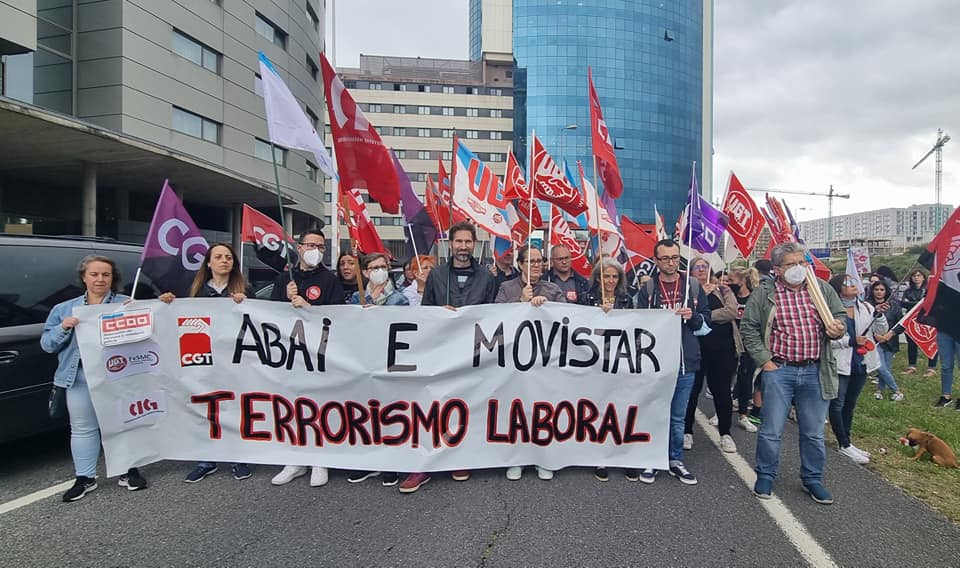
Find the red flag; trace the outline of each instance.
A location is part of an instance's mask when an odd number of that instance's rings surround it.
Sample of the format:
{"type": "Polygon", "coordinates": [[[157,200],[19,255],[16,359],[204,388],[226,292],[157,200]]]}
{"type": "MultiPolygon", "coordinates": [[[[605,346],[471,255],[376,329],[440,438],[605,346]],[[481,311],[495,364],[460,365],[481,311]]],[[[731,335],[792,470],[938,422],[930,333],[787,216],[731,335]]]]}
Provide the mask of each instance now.
{"type": "Polygon", "coordinates": [[[436,186],[433,181],[432,177],[428,173],[425,188],[425,206],[432,221],[440,232],[446,232],[449,228],[449,217],[446,218],[446,223],[440,213],[440,204],[439,197],[436,186]]]}
{"type": "Polygon", "coordinates": [[[654,259],[654,249],[658,240],[656,236],[656,226],[637,224],[627,217],[622,215],[621,218],[621,229],[626,249],[630,256],[641,256],[648,261],[654,259]]]}
{"type": "Polygon", "coordinates": [[[359,190],[354,188],[346,192],[346,200],[352,216],[351,222],[349,223],[351,238],[355,239],[359,251],[365,254],[377,252],[385,254],[392,257],[383,244],[370,217],[359,190]]]}
{"type": "Polygon", "coordinates": [[[726,195],[722,209],[723,213],[729,217],[727,229],[737,248],[745,258],[749,257],[755,247],[765,223],[763,215],[756,203],[749,195],[735,174],[731,172],[726,195]]]}
{"type": "Polygon", "coordinates": [[[505,199],[529,199],[529,190],[527,186],[523,171],[512,152],[512,148],[508,152],[504,177],[504,185],[503,194],[505,199]]]}
{"type": "Polygon", "coordinates": [[[932,359],[938,353],[937,340],[937,331],[934,327],[922,324],[917,321],[917,317],[920,312],[922,304],[917,304],[910,310],[898,325],[904,328],[905,332],[920,348],[928,359],[932,359]]]}
{"type": "Polygon", "coordinates": [[[275,220],[244,203],[242,215],[241,243],[253,243],[271,250],[276,250],[280,248],[284,240],[293,244],[296,240],[289,235],[285,234],[283,227],[275,220]]]}
{"type": "MultiPolygon", "coordinates": [[[[438,173],[437,196],[439,200],[437,204],[438,215],[440,216],[445,227],[442,231],[448,231],[449,229],[451,215],[450,211],[452,199],[452,195],[450,185],[450,178],[441,159],[438,162],[438,173]]],[[[454,224],[456,223],[467,220],[467,216],[454,206],[452,215],[454,224]]]]}
{"type": "Polygon", "coordinates": [[[582,247],[578,243],[563,216],[559,211],[554,210],[551,221],[550,242],[551,246],[561,245],[565,247],[570,251],[571,257],[571,265],[574,270],[585,277],[589,277],[591,273],[591,266],[582,247]]]}
{"type": "Polygon", "coordinates": [[[535,204],[532,210],[532,215],[529,205],[529,201],[518,202],[507,204],[507,212],[508,222],[511,228],[511,240],[516,247],[525,247],[532,231],[544,228],[545,223],[539,209],[535,204]]]}
{"type": "Polygon", "coordinates": [[[565,177],[561,169],[547,152],[536,136],[533,137],[533,167],[532,184],[535,197],[554,204],[573,216],[578,216],[586,210],[587,206],[582,195],[565,177]]]}
{"type": "Polygon", "coordinates": [[[605,191],[616,200],[623,194],[623,183],[612,142],[602,114],[600,103],[592,79],[592,69],[588,67],[588,76],[590,103],[591,125],[591,137],[593,154],[596,159],[598,174],[603,183],[605,191]]]}
{"type": "Polygon", "coordinates": [[[334,147],[335,147],[341,190],[366,189],[373,200],[377,201],[385,212],[395,214],[399,212],[399,181],[391,155],[376,132],[334,71],[322,52],[320,58],[334,147]]]}
{"type": "MultiPolygon", "coordinates": [[[[926,295],[922,303],[923,314],[930,314],[935,304],[950,305],[948,312],[952,314],[956,313],[955,305],[960,303],[956,301],[960,295],[960,250],[960,208],[957,208],[927,247],[927,252],[922,255],[920,259],[921,264],[932,252],[933,258],[931,268],[926,295]],[[942,284],[951,291],[949,301],[936,302],[937,296],[944,291],[940,289],[942,284]]],[[[944,328],[948,325],[941,314],[937,322],[939,327],[948,333],[944,328]]]]}

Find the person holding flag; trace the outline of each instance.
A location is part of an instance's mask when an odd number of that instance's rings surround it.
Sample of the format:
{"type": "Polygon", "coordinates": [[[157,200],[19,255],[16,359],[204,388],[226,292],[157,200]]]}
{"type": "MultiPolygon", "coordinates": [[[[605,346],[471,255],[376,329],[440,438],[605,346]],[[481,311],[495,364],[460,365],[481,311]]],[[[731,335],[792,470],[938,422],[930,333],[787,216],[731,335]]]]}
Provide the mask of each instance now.
{"type": "MultiPolygon", "coordinates": [[[[922,269],[915,269],[909,274],[907,289],[902,292],[901,305],[905,313],[909,313],[914,307],[922,302],[927,290],[927,275],[922,269]]],[[[909,334],[906,334],[907,342],[908,366],[903,375],[910,375],[916,372],[916,368],[919,350],[917,342],[909,334]]],[[[936,353],[932,358],[927,358],[927,368],[924,374],[925,377],[935,376],[938,356],[936,353]]]]}

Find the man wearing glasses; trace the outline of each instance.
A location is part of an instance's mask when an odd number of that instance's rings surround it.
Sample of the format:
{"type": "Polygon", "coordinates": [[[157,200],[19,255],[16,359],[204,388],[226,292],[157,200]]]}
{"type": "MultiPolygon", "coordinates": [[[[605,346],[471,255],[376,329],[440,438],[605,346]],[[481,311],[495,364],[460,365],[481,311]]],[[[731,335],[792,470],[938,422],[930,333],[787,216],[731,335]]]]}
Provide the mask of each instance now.
{"type": "MultiPolygon", "coordinates": [[[[300,237],[298,248],[299,263],[289,271],[282,271],[276,279],[271,296],[271,300],[280,301],[289,300],[295,308],[301,308],[312,305],[320,305],[343,304],[344,292],[338,277],[321,263],[326,248],[324,235],[318,230],[308,230],[300,237]],[[293,280],[289,279],[292,271],[293,280]]],[[[270,481],[274,485],[283,485],[307,473],[307,466],[287,465],[270,481]]],[[[316,487],[324,485],[329,481],[327,467],[313,466],[311,470],[310,485],[316,487]]]]}
{"type": "Polygon", "coordinates": [[[551,269],[546,272],[544,279],[560,287],[567,303],[574,303],[588,306],[590,286],[587,279],[572,269],[572,258],[569,249],[562,245],[555,245],[551,250],[551,255],[550,259],[551,269]]]}
{"type": "MultiPolygon", "coordinates": [[[[710,307],[702,288],[696,280],[691,280],[688,295],[686,277],[680,273],[680,246],[670,238],[657,242],[654,250],[657,273],[639,289],[637,308],[667,309],[681,316],[682,362],[671,403],[670,414],[670,436],[668,444],[669,464],[669,473],[684,484],[693,485],[698,483],[696,476],[687,469],[683,461],[683,442],[686,411],[696,372],[700,369],[701,357],[699,341],[695,335],[709,329],[710,321],[710,307]]],[[[643,468],[639,476],[640,481],[651,483],[655,482],[656,470],[643,468]]]]}

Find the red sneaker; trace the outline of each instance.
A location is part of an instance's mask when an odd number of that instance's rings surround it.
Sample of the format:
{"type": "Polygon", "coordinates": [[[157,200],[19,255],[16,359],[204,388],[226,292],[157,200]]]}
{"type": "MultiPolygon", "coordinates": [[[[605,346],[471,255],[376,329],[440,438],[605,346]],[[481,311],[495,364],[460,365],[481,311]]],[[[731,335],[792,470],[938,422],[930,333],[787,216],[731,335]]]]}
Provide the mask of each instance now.
{"type": "Polygon", "coordinates": [[[411,473],[399,484],[399,492],[404,493],[412,493],[416,491],[431,480],[430,474],[426,473],[411,473]]]}
{"type": "Polygon", "coordinates": [[[471,474],[470,470],[457,470],[452,473],[452,479],[455,481],[465,481],[469,480],[471,474]]]}

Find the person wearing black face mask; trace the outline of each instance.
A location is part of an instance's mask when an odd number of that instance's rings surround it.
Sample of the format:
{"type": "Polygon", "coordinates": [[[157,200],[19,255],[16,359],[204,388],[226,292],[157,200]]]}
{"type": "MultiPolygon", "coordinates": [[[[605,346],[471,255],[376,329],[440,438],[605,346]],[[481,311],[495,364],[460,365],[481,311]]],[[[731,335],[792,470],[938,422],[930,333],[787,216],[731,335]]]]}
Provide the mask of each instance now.
{"type": "MultiPolygon", "coordinates": [[[[744,352],[740,357],[737,374],[735,389],[736,396],[738,403],[738,425],[748,432],[757,433],[757,424],[761,423],[760,413],[762,406],[762,400],[758,375],[756,385],[754,385],[754,376],[756,372],[756,365],[748,353],[744,352]],[[753,399],[753,408],[749,407],[751,395],[753,399]]],[[[760,276],[756,269],[742,267],[731,270],[728,276],[729,286],[736,298],[738,305],[738,314],[735,322],[738,328],[746,305],[754,288],[760,285],[760,276]]]]}

